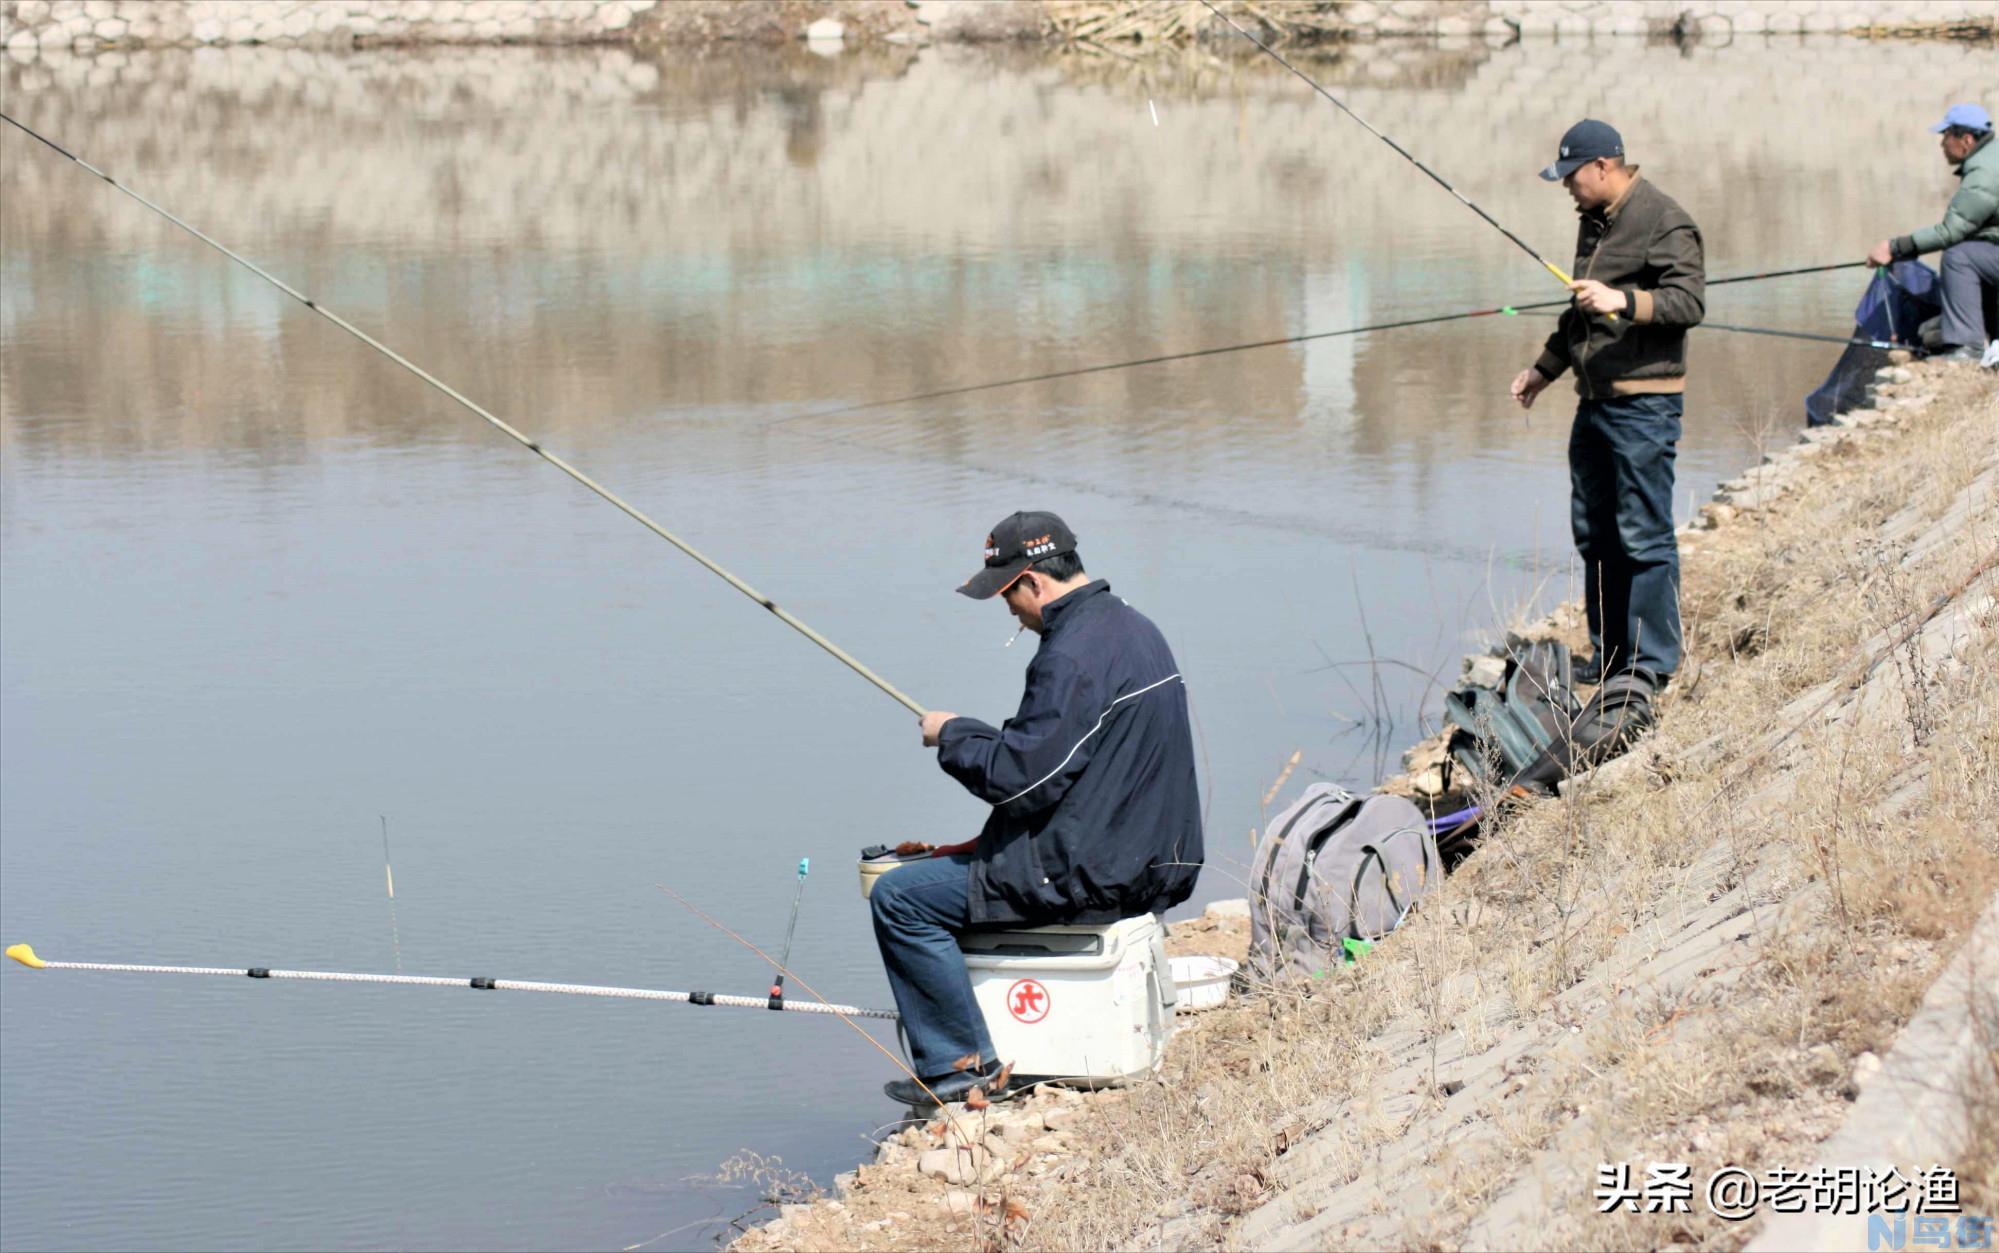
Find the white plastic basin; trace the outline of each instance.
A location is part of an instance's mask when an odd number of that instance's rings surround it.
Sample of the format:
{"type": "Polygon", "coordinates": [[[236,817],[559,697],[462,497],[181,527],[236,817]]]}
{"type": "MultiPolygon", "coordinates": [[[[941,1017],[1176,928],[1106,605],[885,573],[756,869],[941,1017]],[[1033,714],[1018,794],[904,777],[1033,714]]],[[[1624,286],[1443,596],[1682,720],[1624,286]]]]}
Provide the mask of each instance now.
{"type": "Polygon", "coordinates": [[[1172,957],[1169,963],[1175,987],[1176,1010],[1181,1012],[1201,1010],[1221,1005],[1226,999],[1230,981],[1238,966],[1236,961],[1221,957],[1201,955],[1172,957]]]}

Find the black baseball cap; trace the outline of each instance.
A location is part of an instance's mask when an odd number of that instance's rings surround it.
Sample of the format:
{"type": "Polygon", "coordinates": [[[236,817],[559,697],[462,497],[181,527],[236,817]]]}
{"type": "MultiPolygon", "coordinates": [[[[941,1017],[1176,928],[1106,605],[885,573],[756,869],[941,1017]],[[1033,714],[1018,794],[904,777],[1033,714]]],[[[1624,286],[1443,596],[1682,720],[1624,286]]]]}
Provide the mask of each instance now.
{"type": "Polygon", "coordinates": [[[1557,161],[1541,170],[1540,177],[1548,181],[1560,181],[1588,162],[1605,157],[1624,157],[1624,148],[1620,134],[1608,124],[1598,120],[1586,119],[1568,129],[1561,138],[1557,161]]]}
{"type": "Polygon", "coordinates": [[[1010,515],[995,526],[985,541],[983,568],[956,591],[972,599],[988,599],[1004,590],[1033,563],[1055,555],[1075,552],[1077,538],[1060,517],[1051,512],[1023,511],[1010,515]]]}

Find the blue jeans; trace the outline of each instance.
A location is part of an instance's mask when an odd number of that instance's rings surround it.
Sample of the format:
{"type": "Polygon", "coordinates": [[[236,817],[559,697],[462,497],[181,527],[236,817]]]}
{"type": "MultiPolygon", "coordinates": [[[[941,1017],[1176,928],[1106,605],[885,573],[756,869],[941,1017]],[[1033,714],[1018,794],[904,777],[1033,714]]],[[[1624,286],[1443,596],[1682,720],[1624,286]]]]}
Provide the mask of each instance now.
{"type": "Polygon", "coordinates": [[[1676,393],[1585,399],[1578,405],[1569,445],[1572,498],[1572,533],[1585,569],[1585,599],[1591,642],[1607,676],[1639,666],[1663,678],[1677,669],[1681,656],[1681,625],[1678,605],[1679,565],[1672,510],[1676,444],[1681,432],[1683,397],[1676,393]]]}
{"type": "Polygon", "coordinates": [[[968,855],[914,862],[880,876],[871,892],[870,903],[876,937],[917,1075],[927,1079],[951,1073],[956,1059],[976,1052],[982,1065],[994,1060],[994,1049],[955,936],[970,929],[968,855]]]}

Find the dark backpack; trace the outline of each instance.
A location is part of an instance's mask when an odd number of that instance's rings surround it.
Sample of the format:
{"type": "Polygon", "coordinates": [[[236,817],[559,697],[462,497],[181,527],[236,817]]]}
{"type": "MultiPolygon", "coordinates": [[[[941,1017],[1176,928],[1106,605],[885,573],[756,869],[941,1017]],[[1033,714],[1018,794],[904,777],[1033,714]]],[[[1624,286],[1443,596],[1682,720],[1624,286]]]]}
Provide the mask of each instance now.
{"type": "Polygon", "coordinates": [[[1513,648],[1497,689],[1469,686],[1450,693],[1445,697],[1445,719],[1462,732],[1452,737],[1451,751],[1456,767],[1468,773],[1468,778],[1510,789],[1529,769],[1538,766],[1569,736],[1582,710],[1574,691],[1571,654],[1566,644],[1544,639],[1513,648]]]}
{"type": "Polygon", "coordinates": [[[1591,768],[1620,754],[1655,723],[1653,700],[1656,681],[1640,670],[1608,677],[1579,712],[1564,735],[1551,744],[1515,777],[1516,784],[1546,794],[1562,779],[1578,771],[1591,768]]]}

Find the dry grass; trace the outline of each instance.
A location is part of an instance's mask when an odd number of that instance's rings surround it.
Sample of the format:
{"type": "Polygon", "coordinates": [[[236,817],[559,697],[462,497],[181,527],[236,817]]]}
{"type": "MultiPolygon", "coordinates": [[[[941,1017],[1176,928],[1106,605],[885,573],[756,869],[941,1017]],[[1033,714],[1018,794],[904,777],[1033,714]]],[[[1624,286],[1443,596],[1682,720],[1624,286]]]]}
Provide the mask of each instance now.
{"type": "MultiPolygon", "coordinates": [[[[1814,1146],[1843,1119],[1859,1054],[1884,1050],[1999,882],[1999,635],[1989,608],[1999,524],[1989,506],[1915,563],[1904,552],[1979,474],[1999,465],[1999,407],[1988,375],[1939,374],[1940,397],[1889,437],[1868,435],[1819,454],[1813,474],[1764,517],[1689,536],[1684,557],[1686,620],[1699,675],[1662,701],[1660,728],[1618,763],[1515,815],[1377,953],[1320,984],[1211,1011],[1176,1038],[1158,1081],[1090,1103],[1059,1170],[1040,1160],[1006,1184],[1018,1221],[940,1221],[934,1184],[871,1167],[836,1224],[795,1224],[785,1245],[1103,1248],[1434,1245],[1737,1247],[1751,1232],[1705,1214],[1599,1215],[1591,1198],[1597,1162],[1690,1162],[1696,1181],[1720,1165],[1811,1167],[1814,1146]],[[1941,633],[1983,595],[1982,625],[1941,633]],[[870,1229],[885,1200],[911,1217],[870,1229]]],[[[1994,1196],[1999,1101],[1982,1101],[1966,1191],[1994,1196]]],[[[1999,1040],[1999,1006],[1984,1005],[1985,1021],[1999,1040]]]]}

